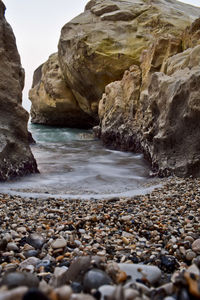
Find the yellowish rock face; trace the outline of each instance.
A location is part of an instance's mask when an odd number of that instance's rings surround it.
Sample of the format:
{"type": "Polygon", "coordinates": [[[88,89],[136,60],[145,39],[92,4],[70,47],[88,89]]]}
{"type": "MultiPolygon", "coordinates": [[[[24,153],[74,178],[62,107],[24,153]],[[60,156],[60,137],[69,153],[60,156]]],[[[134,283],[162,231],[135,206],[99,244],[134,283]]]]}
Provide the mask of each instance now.
{"type": "MultiPolygon", "coordinates": [[[[85,12],[74,19],[63,27],[59,43],[59,49],[58,53],[61,69],[69,87],[73,90],[77,101],[83,103],[82,109],[90,111],[91,103],[98,102],[101,97],[106,85],[111,82],[122,78],[124,71],[132,65],[139,65],[141,54],[144,49],[148,49],[152,41],[162,37],[168,39],[179,38],[182,32],[197,16],[199,12],[194,7],[175,1],[161,0],[151,1],[147,0],[127,1],[105,0],[107,1],[93,0],[86,5],[85,12]]],[[[176,48],[174,51],[168,51],[172,54],[177,53],[180,39],[176,48]]],[[[159,62],[159,56],[163,55],[163,48],[162,51],[157,53],[159,62]]],[[[150,67],[146,67],[145,73],[149,72],[150,67]]]]}
{"type": "MultiPolygon", "coordinates": [[[[122,80],[114,82],[106,86],[105,91],[99,105],[100,128],[96,128],[96,132],[105,144],[119,149],[143,152],[145,156],[151,163],[153,172],[162,176],[167,176],[173,174],[180,176],[200,176],[200,153],[199,155],[200,143],[199,135],[200,127],[200,88],[199,84],[200,80],[200,44],[188,49],[175,55],[172,54],[180,51],[180,40],[177,38],[160,38],[156,41],[152,43],[151,47],[143,53],[141,67],[132,67],[130,71],[126,71],[122,80]],[[148,88],[143,90],[147,85],[147,77],[150,77],[148,88]],[[164,72],[158,72],[160,68],[164,72]],[[135,113],[130,114],[131,111],[135,113]]],[[[191,30],[197,22],[194,22],[191,27],[187,29],[193,37],[194,31],[191,30]]],[[[194,32],[197,34],[198,30],[194,32]]]]}
{"type": "Polygon", "coordinates": [[[32,101],[31,114],[32,122],[36,123],[54,125],[60,126],[77,127],[82,127],[80,128],[88,127],[87,123],[91,122],[92,124],[92,119],[81,109],[72,92],[68,87],[64,79],[59,66],[58,57],[56,52],[50,56],[47,62],[35,71],[35,78],[32,89],[29,92],[29,97],[32,101]]]}
{"type": "Polygon", "coordinates": [[[121,79],[125,71],[133,65],[140,67],[142,75],[141,84],[141,90],[145,90],[148,86],[150,75],[156,71],[164,71],[164,64],[168,58],[182,51],[182,33],[200,13],[200,9],[176,1],[166,0],[129,0],[125,1],[117,0],[91,0],[86,6],[85,11],[62,28],[57,54],[52,55],[40,70],[41,75],[37,70],[34,78],[38,76],[40,80],[36,80],[30,93],[30,98],[32,102],[32,122],[54,125],[58,125],[74,127],[91,127],[98,123],[98,105],[106,86],[110,83],[121,79]]]}

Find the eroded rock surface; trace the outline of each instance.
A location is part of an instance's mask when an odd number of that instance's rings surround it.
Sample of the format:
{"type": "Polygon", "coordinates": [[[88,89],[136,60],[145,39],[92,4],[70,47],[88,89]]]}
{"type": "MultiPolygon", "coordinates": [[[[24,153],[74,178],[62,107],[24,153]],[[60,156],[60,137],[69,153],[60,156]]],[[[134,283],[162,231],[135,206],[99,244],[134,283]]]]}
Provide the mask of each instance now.
{"type": "Polygon", "coordinates": [[[81,128],[86,128],[91,127],[95,123],[94,121],[95,117],[90,116],[81,109],[79,105],[71,91],[68,87],[64,79],[61,71],[59,66],[58,57],[57,53],[50,55],[48,60],[35,71],[34,75],[32,88],[29,93],[29,97],[32,101],[31,114],[32,122],[42,124],[59,126],[63,126],[81,128]]]}
{"type": "Polygon", "coordinates": [[[198,17],[198,11],[194,7],[175,1],[162,0],[156,1],[149,1],[141,0],[137,1],[92,0],[86,6],[85,12],[72,20],[62,28],[58,52],[61,68],[67,82],[83,110],[89,113],[93,112],[92,107],[92,103],[98,103],[107,84],[113,81],[121,79],[124,71],[134,64],[139,65],[142,50],[147,49],[148,47],[156,37],[163,37],[173,36],[180,40],[180,34],[194,19],[198,17]]]}
{"type": "Polygon", "coordinates": [[[184,32],[183,37],[183,42],[182,42],[184,50],[188,48],[190,48],[195,47],[195,46],[200,44],[200,17],[193,22],[191,26],[188,26],[184,32]]]}
{"type": "Polygon", "coordinates": [[[200,140],[199,136],[200,124],[200,89],[199,85],[200,77],[200,68],[196,67],[191,70],[187,68],[176,72],[170,76],[160,73],[154,73],[151,80],[148,99],[149,105],[144,117],[142,132],[142,148],[150,155],[152,163],[153,169],[161,175],[166,175],[175,174],[179,176],[185,176],[189,175],[200,176],[200,140]]]}
{"type": "MultiPolygon", "coordinates": [[[[152,76],[147,90],[140,92],[140,87],[142,88],[143,81],[135,66],[125,73],[123,79],[120,81],[112,83],[106,87],[105,92],[100,102],[99,108],[100,122],[100,127],[96,130],[104,143],[110,146],[121,149],[137,151],[142,151],[151,162],[153,171],[157,174],[166,176],[173,174],[180,176],[187,176],[189,175],[200,176],[200,153],[199,155],[200,143],[199,133],[200,127],[200,89],[199,85],[200,79],[200,44],[195,47],[188,49],[163,61],[162,66],[163,72],[154,72],[152,76]],[[135,110],[130,114],[127,108],[127,91],[131,91],[138,100],[135,110]]],[[[132,102],[128,100],[129,105],[132,102]]]]}
{"type": "MultiPolygon", "coordinates": [[[[164,0],[143,0],[133,1],[107,0],[103,1],[99,0],[91,0],[86,6],[84,12],[65,25],[62,29],[58,49],[59,69],[55,69],[55,65],[52,65],[48,60],[48,71],[42,70],[43,74],[40,74],[45,87],[39,82],[39,90],[37,85],[33,84],[34,88],[30,93],[30,97],[33,103],[32,114],[32,121],[35,122],[41,121],[45,124],[50,124],[54,125],[59,123],[59,119],[64,121],[64,115],[70,116],[67,125],[71,122],[71,127],[75,126],[71,116],[77,114],[77,119],[81,119],[88,125],[83,127],[88,127],[98,123],[98,103],[102,96],[106,85],[114,81],[121,79],[125,70],[129,69],[131,65],[140,65],[141,54],[143,53],[143,64],[142,68],[143,88],[146,88],[149,76],[152,72],[159,71],[164,60],[182,50],[181,35],[184,29],[192,23],[199,15],[198,9],[188,5],[176,1],[164,0]],[[65,109],[61,113],[60,106],[60,97],[52,97],[52,85],[55,89],[61,76],[62,86],[61,90],[68,90],[68,94],[71,93],[70,98],[70,105],[65,105],[65,109]],[[153,40],[154,44],[151,49],[144,53],[151,45],[153,40]],[[51,76],[51,82],[50,86],[45,83],[50,82],[51,76]],[[59,105],[54,105],[56,101],[59,105]],[[74,108],[76,102],[76,110],[74,108]]],[[[69,97],[65,93],[61,92],[64,104],[64,98],[69,104],[69,97]]],[[[37,70],[37,78],[39,73],[37,70]]]]}
{"type": "Polygon", "coordinates": [[[4,16],[5,12],[5,7],[2,1],[0,1],[0,52],[1,56],[0,63],[0,142],[0,181],[4,181],[16,176],[20,176],[31,173],[37,172],[37,165],[29,147],[28,140],[27,121],[28,123],[28,113],[21,107],[22,97],[22,91],[24,83],[24,71],[21,66],[20,58],[17,49],[14,35],[10,26],[6,21],[4,16]]]}
{"type": "Polygon", "coordinates": [[[101,100],[99,104],[100,130],[98,126],[96,129],[96,134],[103,140],[104,144],[108,145],[113,148],[116,148],[122,150],[137,151],[141,150],[140,149],[139,143],[136,143],[136,135],[133,128],[133,123],[135,118],[135,114],[138,109],[139,101],[140,97],[141,79],[142,74],[140,68],[137,66],[133,66],[125,72],[122,80],[120,81],[113,82],[106,86],[105,91],[101,100]]]}

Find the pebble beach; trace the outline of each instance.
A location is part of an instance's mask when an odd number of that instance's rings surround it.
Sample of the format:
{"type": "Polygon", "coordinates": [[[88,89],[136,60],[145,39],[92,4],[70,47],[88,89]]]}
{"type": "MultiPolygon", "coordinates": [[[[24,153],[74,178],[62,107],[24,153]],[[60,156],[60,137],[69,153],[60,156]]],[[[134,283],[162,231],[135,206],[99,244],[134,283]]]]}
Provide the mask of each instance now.
{"type": "Polygon", "coordinates": [[[86,299],[163,299],[167,300],[180,299],[200,299],[200,179],[186,179],[170,178],[162,181],[162,186],[145,195],[139,195],[131,198],[119,197],[108,199],[74,200],[47,198],[29,198],[0,194],[0,300],[8,300],[47,299],[51,300],[86,299]]]}

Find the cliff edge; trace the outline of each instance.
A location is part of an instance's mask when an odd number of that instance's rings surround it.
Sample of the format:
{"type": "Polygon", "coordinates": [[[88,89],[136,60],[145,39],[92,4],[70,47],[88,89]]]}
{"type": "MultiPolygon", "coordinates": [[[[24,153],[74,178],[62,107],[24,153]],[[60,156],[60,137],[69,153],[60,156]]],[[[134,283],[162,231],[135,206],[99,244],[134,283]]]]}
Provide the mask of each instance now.
{"type": "Polygon", "coordinates": [[[8,180],[14,177],[21,176],[32,173],[38,172],[36,162],[32,154],[29,146],[27,125],[28,119],[28,113],[23,109],[21,104],[22,100],[22,92],[24,84],[24,71],[21,65],[20,58],[17,50],[15,38],[12,30],[5,18],[5,7],[2,1],[0,0],[0,53],[1,57],[0,62],[0,134],[0,181],[8,180]]]}

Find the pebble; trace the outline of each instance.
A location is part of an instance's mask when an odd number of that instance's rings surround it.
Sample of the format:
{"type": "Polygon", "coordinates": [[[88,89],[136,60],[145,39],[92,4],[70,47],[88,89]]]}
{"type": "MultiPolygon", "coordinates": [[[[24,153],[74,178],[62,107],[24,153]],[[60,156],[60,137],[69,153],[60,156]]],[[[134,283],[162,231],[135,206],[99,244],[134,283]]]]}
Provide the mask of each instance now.
{"type": "Polygon", "coordinates": [[[89,271],[88,271],[85,275],[83,279],[83,288],[85,292],[89,292],[93,289],[97,289],[101,286],[103,285],[107,285],[112,284],[112,281],[110,277],[104,271],[97,269],[93,269],[89,271]]]}
{"type": "Polygon", "coordinates": [[[127,264],[122,263],[118,264],[119,268],[123,271],[129,276],[130,276],[132,281],[136,281],[138,279],[144,278],[148,280],[148,282],[152,283],[152,284],[157,282],[160,280],[161,276],[161,271],[158,267],[154,266],[145,265],[137,264],[127,264]]]}
{"type": "Polygon", "coordinates": [[[49,298],[43,293],[37,289],[31,289],[27,291],[23,298],[23,300],[49,300],[49,298]]]}
{"type": "Polygon", "coordinates": [[[66,247],[67,243],[67,241],[63,238],[58,238],[60,239],[55,239],[57,240],[53,241],[51,245],[53,249],[58,249],[66,247]]]}
{"type": "Polygon", "coordinates": [[[30,250],[23,252],[23,253],[26,258],[32,257],[36,257],[38,254],[39,253],[38,250],[30,250]]]}
{"type": "Polygon", "coordinates": [[[7,244],[7,248],[9,251],[13,250],[14,251],[18,251],[19,249],[19,248],[14,242],[10,242],[7,244]]]}
{"type": "Polygon", "coordinates": [[[194,251],[188,250],[190,251],[187,251],[185,256],[186,258],[186,260],[191,261],[196,257],[196,253],[194,251]]]}
{"type": "MultiPolygon", "coordinates": [[[[28,289],[27,287],[21,286],[20,287],[12,289],[13,290],[5,291],[0,291],[0,300],[22,300],[23,297],[23,300],[24,300],[23,296],[24,296],[28,289]]],[[[39,300],[38,298],[37,300],[39,300]]]]}
{"type": "Polygon", "coordinates": [[[17,270],[18,266],[17,264],[11,263],[6,265],[5,264],[4,270],[6,273],[15,272],[17,270]]]}
{"type": "Polygon", "coordinates": [[[73,294],[70,298],[70,300],[94,300],[96,299],[92,296],[88,294],[73,294]]]}
{"type": "Polygon", "coordinates": [[[4,238],[0,240],[0,251],[2,251],[6,250],[7,244],[8,243],[6,239],[4,239],[4,238]]]}
{"type": "Polygon", "coordinates": [[[38,287],[39,283],[39,281],[36,275],[25,272],[15,272],[6,274],[3,276],[1,284],[3,285],[5,285],[10,289],[15,288],[21,286],[25,286],[30,288],[34,287],[38,287]]]}
{"type": "Polygon", "coordinates": [[[26,267],[30,265],[34,266],[34,267],[40,263],[40,259],[35,257],[30,257],[20,263],[19,266],[21,270],[25,269],[26,267]]]}
{"type": "Polygon", "coordinates": [[[200,254],[200,238],[196,240],[195,240],[192,245],[192,249],[195,253],[200,254]]]}
{"type": "Polygon", "coordinates": [[[19,233],[23,233],[22,234],[27,232],[26,228],[22,226],[20,227],[19,227],[15,230],[19,233]]]}
{"type": "Polygon", "coordinates": [[[161,257],[161,267],[164,271],[169,272],[169,273],[174,271],[176,268],[178,263],[177,262],[176,258],[173,256],[168,255],[164,255],[162,256],[161,257]]]}
{"type": "Polygon", "coordinates": [[[192,244],[194,242],[194,238],[190,236],[186,236],[184,239],[184,241],[190,241],[192,244]]]}
{"type": "Polygon", "coordinates": [[[98,289],[101,294],[101,300],[103,300],[111,296],[113,293],[116,287],[117,286],[109,285],[103,285],[98,288],[98,289]]]}
{"type": "Polygon", "coordinates": [[[40,235],[36,233],[33,233],[29,235],[26,240],[27,243],[32,246],[36,249],[41,249],[43,245],[45,242],[44,238],[40,235]]]}
{"type": "MultiPolygon", "coordinates": [[[[36,288],[51,300],[58,300],[57,290],[68,284],[72,292],[71,297],[87,297],[99,299],[101,285],[96,292],[90,290],[90,296],[83,294],[83,280],[91,270],[99,270],[110,277],[115,287],[114,293],[119,298],[122,292],[127,297],[133,297],[133,293],[139,293],[142,299],[154,298],[152,292],[158,293],[156,297],[163,299],[171,296],[170,291],[174,291],[172,295],[176,300],[182,297],[199,297],[200,293],[198,289],[200,263],[199,238],[200,211],[199,207],[200,195],[200,180],[191,178],[185,179],[174,178],[160,180],[165,184],[146,195],[130,197],[117,197],[111,200],[107,199],[92,200],[41,198],[22,198],[18,196],[0,195],[0,217],[1,221],[0,234],[0,281],[10,274],[18,274],[20,270],[25,270],[27,276],[33,275],[41,283],[33,288],[36,288]],[[141,268],[148,267],[149,275],[140,269],[135,279],[131,278],[128,271],[121,268],[119,264],[131,266],[135,264],[141,268]],[[158,268],[156,283],[147,277],[156,275],[153,270],[149,271],[151,267],[158,268]],[[164,288],[166,282],[172,288],[164,288]],[[37,260],[27,261],[28,258],[37,260]],[[163,289],[165,294],[160,294],[163,289]],[[183,270],[187,270],[184,276],[183,270]],[[63,242],[58,244],[59,239],[63,242]],[[112,267],[107,268],[112,263],[112,267]],[[173,272],[177,272],[176,277],[173,272]],[[123,284],[123,288],[118,287],[123,284]]],[[[0,295],[9,291],[7,285],[0,287],[0,295]]],[[[21,280],[20,285],[23,285],[25,281],[21,280]]]]}
{"type": "Polygon", "coordinates": [[[69,300],[71,295],[72,295],[72,290],[70,286],[65,285],[63,286],[58,288],[54,290],[56,295],[57,295],[59,300],[69,300]]]}

